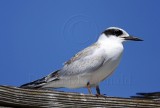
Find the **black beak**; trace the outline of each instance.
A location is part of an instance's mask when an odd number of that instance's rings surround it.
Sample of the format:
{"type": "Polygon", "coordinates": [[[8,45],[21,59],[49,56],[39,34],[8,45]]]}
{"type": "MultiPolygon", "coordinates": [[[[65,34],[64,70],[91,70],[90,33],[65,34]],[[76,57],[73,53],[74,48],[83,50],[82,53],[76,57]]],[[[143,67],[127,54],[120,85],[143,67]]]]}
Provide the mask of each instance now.
{"type": "Polygon", "coordinates": [[[129,40],[136,41],[143,41],[143,40],[133,36],[127,36],[129,37],[124,37],[125,40],[129,40]]]}

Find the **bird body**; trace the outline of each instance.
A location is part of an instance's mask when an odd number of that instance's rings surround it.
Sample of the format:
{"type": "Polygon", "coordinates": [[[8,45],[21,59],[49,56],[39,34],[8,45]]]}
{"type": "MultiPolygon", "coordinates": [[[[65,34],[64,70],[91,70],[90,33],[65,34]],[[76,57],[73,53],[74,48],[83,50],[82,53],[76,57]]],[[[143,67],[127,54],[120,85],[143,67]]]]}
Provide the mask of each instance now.
{"type": "Polygon", "coordinates": [[[43,78],[23,85],[20,87],[27,88],[59,88],[63,87],[68,88],[73,88],[88,87],[89,90],[91,86],[92,87],[96,87],[97,93],[101,94],[100,93],[99,86],[98,86],[100,82],[107,78],[108,76],[112,74],[118,65],[120,61],[123,51],[123,45],[122,43],[127,40],[141,41],[142,40],[135,37],[130,36],[127,32],[122,29],[115,27],[110,27],[103,32],[95,43],[81,51],[64,64],[64,66],[59,70],[50,74],[43,78]]]}
{"type": "MultiPolygon", "coordinates": [[[[111,42],[106,42],[109,40],[104,41],[98,40],[97,42],[78,53],[75,57],[83,56],[84,55],[88,53],[88,58],[86,55],[85,61],[81,61],[74,64],[76,65],[73,69],[73,67],[71,63],[76,62],[74,60],[70,63],[66,63],[65,65],[59,73],[61,74],[61,71],[63,75],[62,75],[61,79],[51,83],[49,83],[43,86],[44,87],[48,88],[53,87],[58,87],[75,88],[86,87],[87,82],[91,82],[90,83],[91,86],[95,86],[97,85],[103,80],[111,74],[115,69],[119,63],[123,50],[123,45],[120,43],[114,44],[111,42]],[[72,71],[75,70],[74,68],[79,68],[80,71],[81,69],[82,68],[87,66],[89,66],[89,68],[94,68],[96,65],[96,69],[90,70],[89,69],[82,72],[76,73],[72,72],[68,74],[64,74],[64,71],[71,68],[72,71]],[[104,47],[106,46],[111,46],[109,47],[104,47]],[[92,51],[93,49],[94,51],[94,52],[92,51]],[[69,66],[70,64],[71,66],[71,67],[69,66]],[[82,53],[83,55],[81,55],[82,53]],[[73,75],[74,74],[76,75],[73,75]]],[[[77,58],[72,58],[75,59],[77,58]]]]}

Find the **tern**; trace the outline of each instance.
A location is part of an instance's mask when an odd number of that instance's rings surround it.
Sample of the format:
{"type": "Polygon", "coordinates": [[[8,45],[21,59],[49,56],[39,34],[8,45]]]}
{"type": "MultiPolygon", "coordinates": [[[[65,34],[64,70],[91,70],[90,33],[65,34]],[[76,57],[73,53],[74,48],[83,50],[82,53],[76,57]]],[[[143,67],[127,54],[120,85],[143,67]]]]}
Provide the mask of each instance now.
{"type": "Polygon", "coordinates": [[[114,72],[118,65],[121,59],[122,54],[124,49],[123,44],[123,42],[131,40],[132,41],[143,41],[142,39],[129,35],[126,31],[120,28],[116,27],[109,27],[101,33],[97,41],[88,47],[84,49],[76,54],[69,60],[66,62],[62,68],[42,78],[26,84],[24,84],[19,87],[24,88],[32,89],[49,88],[80,88],[84,87],[88,88],[89,93],[92,94],[91,90],[91,86],[96,88],[97,95],[101,95],[99,87],[100,82],[106,79],[107,78],[114,72]]]}

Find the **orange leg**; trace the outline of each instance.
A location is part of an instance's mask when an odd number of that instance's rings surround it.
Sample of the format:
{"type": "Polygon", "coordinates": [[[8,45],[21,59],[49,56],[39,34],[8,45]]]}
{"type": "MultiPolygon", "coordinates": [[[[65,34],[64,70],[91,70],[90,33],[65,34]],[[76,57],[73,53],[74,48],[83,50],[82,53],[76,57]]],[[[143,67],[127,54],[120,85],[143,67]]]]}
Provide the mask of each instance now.
{"type": "Polygon", "coordinates": [[[87,86],[87,88],[89,93],[92,94],[91,87],[90,88],[90,83],[88,81],[87,86]]]}

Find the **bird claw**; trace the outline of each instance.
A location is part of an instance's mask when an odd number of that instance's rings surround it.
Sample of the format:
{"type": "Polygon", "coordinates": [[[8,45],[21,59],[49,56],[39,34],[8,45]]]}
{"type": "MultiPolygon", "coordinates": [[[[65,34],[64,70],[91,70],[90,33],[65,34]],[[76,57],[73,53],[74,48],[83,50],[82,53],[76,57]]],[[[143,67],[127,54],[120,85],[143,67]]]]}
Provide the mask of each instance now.
{"type": "Polygon", "coordinates": [[[99,97],[107,98],[107,96],[105,96],[106,94],[101,95],[103,94],[96,94],[97,99],[99,97]]]}

